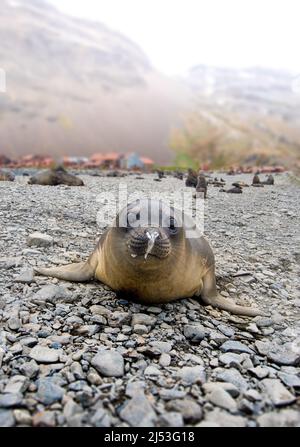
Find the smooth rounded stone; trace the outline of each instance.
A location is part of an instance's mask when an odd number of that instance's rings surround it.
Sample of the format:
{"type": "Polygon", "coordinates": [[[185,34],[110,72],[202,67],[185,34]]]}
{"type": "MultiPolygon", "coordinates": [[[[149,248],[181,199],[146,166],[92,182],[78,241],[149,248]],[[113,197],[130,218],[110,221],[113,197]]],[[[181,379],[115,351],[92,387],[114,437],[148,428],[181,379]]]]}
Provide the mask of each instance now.
{"type": "Polygon", "coordinates": [[[81,425],[83,414],[83,410],[80,405],[79,405],[73,401],[75,400],[69,399],[64,406],[63,411],[63,415],[69,427],[77,427],[81,425]]]}
{"type": "Polygon", "coordinates": [[[17,276],[15,278],[15,282],[19,283],[30,284],[33,282],[34,282],[34,274],[33,269],[29,269],[22,272],[17,276]]]}
{"type": "Polygon", "coordinates": [[[209,422],[218,424],[218,426],[223,427],[246,427],[247,423],[247,419],[240,416],[231,415],[231,414],[225,411],[218,408],[215,409],[205,414],[204,422],[209,423],[209,422]]]}
{"type": "Polygon", "coordinates": [[[166,406],[166,410],[169,411],[180,413],[186,423],[194,423],[199,422],[202,418],[202,408],[193,400],[189,398],[183,399],[177,399],[167,402],[166,406]]]}
{"type": "Polygon", "coordinates": [[[263,379],[261,382],[262,390],[265,391],[268,396],[272,402],[276,406],[283,406],[288,405],[294,402],[296,398],[292,393],[283,386],[279,379],[263,379]]]}
{"type": "Polygon", "coordinates": [[[20,393],[22,394],[27,389],[28,385],[29,382],[27,377],[17,375],[10,378],[3,391],[4,394],[9,393],[15,394],[20,393]]]}
{"type": "Polygon", "coordinates": [[[56,425],[55,411],[41,411],[33,415],[32,421],[32,425],[35,427],[55,427],[56,425]]]}
{"type": "Polygon", "coordinates": [[[124,365],[124,360],[122,356],[119,352],[112,350],[106,351],[100,351],[91,361],[92,366],[102,375],[108,377],[121,377],[125,374],[124,365]]]}
{"type": "Polygon", "coordinates": [[[160,391],[159,389],[159,394],[160,398],[167,401],[177,399],[181,399],[185,397],[186,397],[186,392],[181,390],[175,389],[161,389],[160,391]]]}
{"type": "Polygon", "coordinates": [[[31,348],[37,344],[38,343],[38,339],[33,337],[29,337],[31,336],[20,339],[20,342],[22,346],[26,346],[31,348]]]}
{"type": "Polygon", "coordinates": [[[40,369],[36,362],[34,360],[30,360],[32,361],[24,363],[19,367],[20,372],[30,379],[31,379],[35,378],[38,374],[40,369]]]}
{"type": "Polygon", "coordinates": [[[217,327],[218,330],[224,334],[224,335],[228,337],[232,337],[235,333],[235,330],[230,326],[222,324],[219,324],[217,327]]]}
{"type": "Polygon", "coordinates": [[[234,412],[237,410],[237,404],[230,394],[221,387],[218,387],[206,396],[207,400],[213,404],[226,410],[228,410],[234,412]]]}
{"type": "Polygon", "coordinates": [[[219,362],[217,358],[212,358],[209,363],[210,366],[214,368],[219,366],[219,362]]]}
{"type": "Polygon", "coordinates": [[[38,380],[38,390],[36,395],[39,402],[43,403],[45,405],[51,405],[54,403],[62,400],[64,393],[64,389],[57,384],[55,378],[49,377],[45,378],[43,378],[38,380]]]}
{"type": "Polygon", "coordinates": [[[93,324],[94,323],[104,326],[107,325],[107,319],[104,317],[100,315],[95,315],[91,317],[90,320],[93,324]]]}
{"type": "Polygon", "coordinates": [[[262,400],[262,396],[261,395],[258,391],[254,389],[250,389],[245,392],[244,395],[247,399],[253,402],[257,401],[261,401],[262,400]]]}
{"type": "Polygon", "coordinates": [[[231,383],[221,382],[208,382],[204,384],[203,383],[202,387],[205,393],[206,394],[211,393],[215,390],[221,388],[224,390],[234,398],[239,396],[240,392],[238,388],[232,384],[231,383]]]}
{"type": "Polygon", "coordinates": [[[218,371],[216,375],[216,379],[220,381],[232,383],[234,385],[239,389],[239,391],[243,392],[249,388],[249,386],[246,380],[240,373],[240,372],[234,369],[230,368],[231,369],[218,371]]]}
{"type": "Polygon", "coordinates": [[[125,403],[119,414],[120,418],[131,426],[134,427],[154,427],[157,417],[157,416],[150,402],[143,392],[144,391],[137,391],[130,400],[125,403]]]}
{"type": "Polygon", "coordinates": [[[278,412],[274,411],[262,414],[262,415],[257,417],[258,426],[263,427],[300,427],[300,421],[299,410],[285,409],[278,412]]]}
{"type": "Polygon", "coordinates": [[[253,368],[249,368],[248,370],[251,374],[259,379],[261,379],[265,378],[269,375],[269,371],[268,369],[261,366],[257,366],[253,368]]]}
{"type": "Polygon", "coordinates": [[[144,376],[150,378],[154,378],[158,376],[162,375],[162,371],[157,368],[156,366],[151,365],[147,367],[146,368],[144,371],[144,376]]]}
{"type": "Polygon", "coordinates": [[[260,331],[255,323],[250,323],[246,328],[246,330],[252,333],[259,334],[260,332],[260,331]]]}
{"type": "Polygon", "coordinates": [[[49,285],[43,286],[40,290],[33,295],[30,300],[33,303],[40,304],[45,302],[49,302],[53,304],[60,300],[67,301],[65,302],[69,301],[72,296],[66,289],[65,287],[60,285],[51,284],[49,285]]]}
{"type": "Polygon", "coordinates": [[[222,344],[227,341],[227,337],[222,333],[216,330],[212,329],[209,330],[209,335],[210,345],[218,346],[222,344]]]}
{"type": "Polygon", "coordinates": [[[39,363],[57,363],[62,353],[62,350],[58,349],[52,349],[45,346],[39,345],[38,345],[31,349],[31,350],[29,354],[30,358],[34,360],[39,363]]]}
{"type": "MultiPolygon", "coordinates": [[[[30,414],[27,410],[23,410],[17,409],[13,411],[13,414],[15,418],[17,424],[30,426],[32,422],[32,418],[30,414]]],[[[1,427],[1,422],[0,425],[1,427]]]]}
{"type": "Polygon", "coordinates": [[[137,314],[133,314],[132,317],[131,325],[134,327],[135,325],[139,325],[152,326],[156,323],[156,318],[152,316],[146,314],[140,313],[135,313],[137,314]]]}
{"type": "Polygon", "coordinates": [[[219,357],[219,362],[227,366],[233,366],[233,367],[237,366],[239,367],[243,361],[244,360],[242,356],[242,355],[234,353],[228,352],[224,354],[221,354],[219,357]]]}
{"type": "Polygon", "coordinates": [[[293,346],[292,343],[286,343],[282,345],[275,343],[260,341],[256,341],[255,344],[257,349],[259,353],[266,356],[270,360],[279,365],[294,366],[298,366],[300,363],[300,351],[293,350],[293,346]]]}
{"type": "Polygon", "coordinates": [[[165,353],[161,354],[161,355],[159,359],[159,362],[160,366],[165,367],[166,367],[170,366],[171,360],[171,356],[169,354],[165,353]]]}
{"type": "Polygon", "coordinates": [[[94,325],[83,325],[78,327],[74,329],[72,333],[76,335],[80,335],[83,336],[87,335],[87,336],[91,337],[96,334],[100,331],[100,326],[96,324],[94,325]]]}
{"type": "Polygon", "coordinates": [[[81,364],[78,362],[73,362],[70,367],[70,371],[74,376],[76,380],[78,380],[85,379],[85,375],[82,368],[81,364]]]}
{"type": "Polygon", "coordinates": [[[20,393],[8,393],[6,394],[0,394],[0,408],[10,408],[17,407],[21,405],[23,400],[23,395],[20,393]]]}
{"type": "Polygon", "coordinates": [[[146,387],[146,383],[143,381],[138,381],[134,382],[129,382],[126,387],[126,391],[125,392],[126,396],[130,397],[134,397],[138,392],[142,392],[143,393],[146,387]]]}
{"type": "Polygon", "coordinates": [[[93,372],[89,372],[87,376],[87,380],[90,384],[95,385],[97,386],[102,384],[102,380],[100,376],[97,373],[93,372]]]}
{"type": "Polygon", "coordinates": [[[161,427],[183,427],[184,423],[183,418],[181,414],[177,412],[169,412],[162,415],[161,415],[158,421],[158,426],[161,427]]]}
{"type": "Polygon", "coordinates": [[[279,371],[278,376],[285,385],[289,387],[296,388],[296,389],[300,388],[300,377],[295,374],[290,374],[282,372],[280,372],[279,371]]]}
{"type": "Polygon", "coordinates": [[[50,340],[55,343],[57,343],[63,345],[67,345],[71,343],[71,340],[72,338],[70,334],[63,334],[59,335],[54,335],[50,337],[50,340]]]}
{"type": "Polygon", "coordinates": [[[13,427],[15,424],[15,419],[13,413],[13,411],[0,409],[0,427],[13,427]]]}
{"type": "Polygon", "coordinates": [[[112,313],[111,313],[109,317],[109,325],[112,327],[119,327],[125,325],[129,325],[131,321],[132,315],[132,314],[128,312],[123,312],[117,311],[112,313]]]}
{"type": "Polygon", "coordinates": [[[152,347],[157,350],[161,353],[168,353],[172,350],[173,344],[169,342],[157,341],[152,341],[148,344],[152,347]]]}
{"type": "Polygon", "coordinates": [[[193,342],[199,342],[205,338],[208,333],[206,328],[203,326],[199,324],[189,324],[184,326],[184,335],[185,337],[193,342]]]}
{"type": "Polygon", "coordinates": [[[111,421],[109,416],[107,412],[102,408],[98,408],[95,413],[92,417],[91,420],[92,425],[96,427],[111,427],[111,421]]]}
{"type": "Polygon", "coordinates": [[[49,235],[38,232],[36,232],[31,234],[30,234],[27,239],[27,245],[30,246],[44,247],[48,247],[53,245],[54,241],[53,237],[49,236],[49,235]]]}
{"type": "Polygon", "coordinates": [[[159,307],[153,306],[151,306],[147,308],[147,311],[151,313],[158,314],[160,314],[162,311],[163,310],[159,307]]]}
{"type": "MultiPolygon", "coordinates": [[[[10,352],[14,355],[22,354],[23,352],[24,347],[19,343],[14,343],[9,349],[10,352]]],[[[10,341],[15,341],[9,336],[6,338],[10,341]]]]}
{"type": "Polygon", "coordinates": [[[144,325],[138,324],[137,324],[133,326],[133,332],[140,335],[146,334],[150,332],[150,328],[144,325]]]}
{"type": "Polygon", "coordinates": [[[13,331],[18,331],[21,327],[22,326],[21,322],[22,321],[18,318],[13,317],[8,320],[8,327],[13,331]]]}
{"type": "Polygon", "coordinates": [[[110,317],[111,313],[111,311],[105,307],[101,305],[92,305],[89,309],[92,314],[95,315],[100,315],[106,317],[110,317]]]}
{"type": "Polygon", "coordinates": [[[255,352],[247,346],[239,341],[229,340],[227,341],[221,345],[220,349],[225,352],[243,353],[254,354],[255,354],[255,352]]]}
{"type": "Polygon", "coordinates": [[[256,326],[260,328],[263,327],[268,327],[273,325],[274,323],[273,319],[271,318],[263,317],[257,316],[259,317],[256,317],[252,320],[255,322],[256,326]]]}
{"type": "Polygon", "coordinates": [[[202,366],[196,366],[192,367],[184,367],[178,371],[177,376],[181,381],[184,385],[191,385],[196,383],[201,384],[202,384],[206,381],[206,377],[205,370],[202,366]]]}

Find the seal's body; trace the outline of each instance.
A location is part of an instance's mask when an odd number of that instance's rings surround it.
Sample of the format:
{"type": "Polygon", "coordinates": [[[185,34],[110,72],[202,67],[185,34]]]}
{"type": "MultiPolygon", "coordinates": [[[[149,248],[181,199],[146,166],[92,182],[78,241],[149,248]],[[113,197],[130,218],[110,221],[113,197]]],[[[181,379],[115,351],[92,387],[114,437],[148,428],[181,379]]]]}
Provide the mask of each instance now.
{"type": "Polygon", "coordinates": [[[273,175],[268,175],[266,180],[262,182],[262,184],[267,185],[274,185],[274,179],[273,175]]]}
{"type": "Polygon", "coordinates": [[[260,184],[261,182],[260,183],[260,179],[258,175],[259,174],[255,174],[252,181],[252,185],[260,184]]]}
{"type": "Polygon", "coordinates": [[[238,314],[254,316],[260,313],[255,309],[239,306],[219,295],[216,288],[215,269],[215,262],[213,252],[208,242],[203,236],[192,218],[169,206],[160,201],[144,199],[134,202],[123,209],[117,217],[113,225],[106,230],[88,261],[58,268],[42,269],[36,269],[37,273],[71,281],[87,281],[95,278],[111,287],[114,291],[122,293],[129,298],[145,303],[167,303],[182,298],[201,296],[204,303],[238,314]]]}
{"type": "Polygon", "coordinates": [[[188,169],[188,175],[185,183],[187,187],[196,187],[197,185],[197,173],[191,169],[188,169]]]}
{"type": "Polygon", "coordinates": [[[241,187],[239,186],[234,186],[234,187],[226,191],[227,193],[240,194],[243,192],[241,187]]]}
{"type": "Polygon", "coordinates": [[[28,184],[46,185],[51,186],[63,185],[72,186],[83,186],[84,184],[82,180],[74,175],[70,174],[62,167],[59,167],[52,169],[39,173],[35,175],[29,179],[28,184]]]}
{"type": "Polygon", "coordinates": [[[197,181],[196,190],[196,195],[197,197],[197,193],[201,194],[205,194],[204,195],[205,200],[207,197],[207,182],[205,177],[204,174],[199,174],[197,181]]]}
{"type": "Polygon", "coordinates": [[[12,172],[4,170],[0,170],[0,181],[8,181],[13,182],[15,180],[15,176],[12,172]]]}

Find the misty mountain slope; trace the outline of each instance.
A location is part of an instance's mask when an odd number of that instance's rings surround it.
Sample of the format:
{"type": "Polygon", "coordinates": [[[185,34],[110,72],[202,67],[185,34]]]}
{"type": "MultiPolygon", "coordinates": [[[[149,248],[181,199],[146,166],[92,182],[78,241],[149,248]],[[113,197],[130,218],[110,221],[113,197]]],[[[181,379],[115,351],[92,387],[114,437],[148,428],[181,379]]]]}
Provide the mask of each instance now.
{"type": "Polygon", "coordinates": [[[15,154],[31,152],[82,154],[90,154],[95,151],[135,151],[146,154],[160,161],[167,161],[171,155],[167,148],[170,128],[179,122],[179,112],[187,97],[186,89],[182,84],[167,78],[155,71],[141,49],[127,38],[101,24],[66,16],[41,0],[0,0],[1,11],[0,42],[0,65],[7,73],[7,92],[0,95],[0,152],[15,154]]]}
{"type": "Polygon", "coordinates": [[[191,69],[186,79],[194,96],[194,103],[190,114],[187,118],[182,132],[178,131],[174,138],[174,147],[187,144],[187,148],[195,157],[211,159],[220,155],[229,163],[236,161],[247,162],[254,162],[260,159],[265,162],[292,162],[300,159],[300,94],[293,90],[294,77],[291,73],[269,69],[253,68],[236,70],[211,67],[201,65],[191,69]],[[205,141],[209,142],[208,147],[204,146],[205,141]]]}

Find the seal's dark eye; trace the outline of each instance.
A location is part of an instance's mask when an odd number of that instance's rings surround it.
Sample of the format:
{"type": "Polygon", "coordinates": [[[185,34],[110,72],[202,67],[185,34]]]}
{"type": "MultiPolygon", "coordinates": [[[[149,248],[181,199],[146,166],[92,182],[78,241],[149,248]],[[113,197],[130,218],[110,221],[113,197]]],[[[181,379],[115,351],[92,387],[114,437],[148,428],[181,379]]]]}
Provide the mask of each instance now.
{"type": "Polygon", "coordinates": [[[139,225],[140,217],[140,212],[136,213],[129,212],[127,216],[127,227],[137,227],[139,225]]]}

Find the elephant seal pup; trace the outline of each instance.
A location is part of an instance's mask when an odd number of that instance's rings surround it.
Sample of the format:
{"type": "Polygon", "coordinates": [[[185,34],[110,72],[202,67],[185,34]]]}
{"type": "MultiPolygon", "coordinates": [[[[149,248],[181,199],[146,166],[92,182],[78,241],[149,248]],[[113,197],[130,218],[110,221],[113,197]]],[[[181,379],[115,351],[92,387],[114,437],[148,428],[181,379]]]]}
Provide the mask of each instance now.
{"type": "Polygon", "coordinates": [[[204,199],[208,198],[207,197],[207,182],[205,177],[203,174],[199,174],[197,182],[196,191],[196,192],[194,195],[195,198],[200,197],[203,193],[204,195],[204,199]]]}
{"type": "Polygon", "coordinates": [[[274,185],[274,179],[273,175],[268,175],[266,180],[261,183],[264,185],[274,185]]]}
{"type": "Polygon", "coordinates": [[[228,193],[239,194],[243,193],[242,188],[239,186],[234,186],[234,187],[226,191],[228,193]]]}
{"type": "Polygon", "coordinates": [[[188,175],[185,183],[186,185],[186,187],[196,187],[197,185],[197,173],[191,169],[188,169],[188,175]]]}
{"type": "Polygon", "coordinates": [[[259,184],[261,183],[258,174],[255,174],[252,181],[252,185],[259,184]]]}
{"type": "Polygon", "coordinates": [[[29,179],[28,184],[46,185],[53,186],[61,185],[74,186],[85,186],[82,180],[74,175],[68,173],[63,167],[60,166],[55,168],[39,173],[33,176],[29,179]]]}
{"type": "Polygon", "coordinates": [[[157,200],[143,199],[129,204],[119,213],[114,222],[102,235],[94,251],[86,262],[82,262],[56,268],[41,268],[35,269],[37,273],[47,276],[55,277],[64,280],[82,282],[95,278],[127,297],[145,303],[163,304],[179,299],[201,295],[203,303],[240,315],[255,316],[260,314],[259,310],[248,307],[239,306],[218,294],[216,284],[214,254],[209,244],[200,231],[191,217],[157,200]]]}
{"type": "Polygon", "coordinates": [[[232,183],[232,186],[243,188],[245,187],[249,187],[249,185],[242,181],[240,181],[232,183]]]}
{"type": "Polygon", "coordinates": [[[15,180],[15,176],[12,172],[4,170],[0,170],[0,181],[8,181],[13,182],[15,180]]]}

